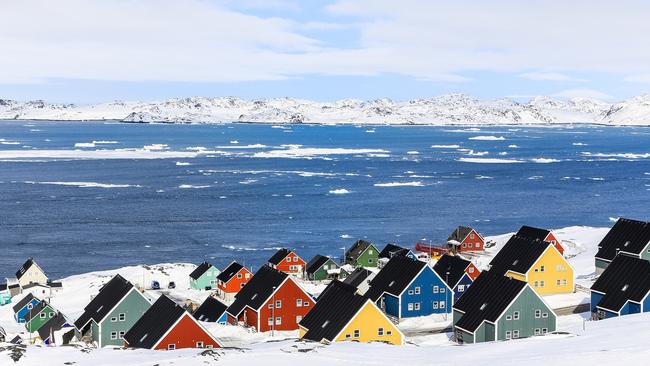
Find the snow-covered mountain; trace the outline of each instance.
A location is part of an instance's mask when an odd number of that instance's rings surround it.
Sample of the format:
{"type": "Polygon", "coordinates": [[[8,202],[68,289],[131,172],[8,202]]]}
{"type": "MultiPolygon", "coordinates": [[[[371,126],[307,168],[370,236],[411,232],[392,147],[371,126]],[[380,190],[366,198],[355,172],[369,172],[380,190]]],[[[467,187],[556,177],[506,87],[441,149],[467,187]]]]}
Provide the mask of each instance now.
{"type": "Polygon", "coordinates": [[[524,103],[509,99],[481,100],[462,94],[451,94],[407,101],[395,101],[386,98],[366,101],[348,99],[331,102],[320,102],[291,98],[278,98],[259,100],[247,100],[235,97],[196,97],[171,99],[159,102],[114,102],[91,105],[53,104],[42,101],[23,102],[0,99],[0,119],[89,120],[115,120],[129,122],[205,123],[242,122],[267,123],[320,123],[324,124],[341,123],[370,124],[429,124],[433,125],[456,124],[478,125],[485,124],[539,124],[592,123],[611,125],[650,125],[650,95],[640,96],[615,104],[584,98],[562,100],[541,96],[524,103]]]}

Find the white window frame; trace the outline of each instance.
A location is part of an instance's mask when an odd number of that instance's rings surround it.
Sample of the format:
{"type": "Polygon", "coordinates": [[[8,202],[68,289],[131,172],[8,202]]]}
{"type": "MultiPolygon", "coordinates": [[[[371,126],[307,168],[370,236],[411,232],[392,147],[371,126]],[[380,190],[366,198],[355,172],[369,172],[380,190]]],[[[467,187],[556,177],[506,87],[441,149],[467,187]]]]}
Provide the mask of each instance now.
{"type": "Polygon", "coordinates": [[[512,335],[511,331],[506,331],[505,334],[505,339],[508,340],[512,339],[512,335]]]}
{"type": "Polygon", "coordinates": [[[417,295],[421,294],[421,290],[420,286],[418,286],[414,288],[414,291],[416,295],[417,295]]]}
{"type": "Polygon", "coordinates": [[[197,347],[195,348],[200,348],[200,349],[204,348],[204,342],[201,341],[197,341],[195,345],[197,347]]]}
{"type": "Polygon", "coordinates": [[[110,334],[110,339],[113,340],[117,340],[118,338],[118,332],[116,331],[112,331],[110,334]]]}
{"type": "Polygon", "coordinates": [[[520,334],[519,335],[519,330],[515,329],[514,331],[513,329],[512,335],[513,339],[518,339],[520,334]]]}
{"type": "Polygon", "coordinates": [[[273,317],[269,317],[267,323],[267,325],[272,326],[273,324],[273,317]]]}
{"type": "Polygon", "coordinates": [[[275,321],[275,325],[281,325],[282,323],[282,318],[280,317],[276,317],[275,321]]]}
{"type": "Polygon", "coordinates": [[[302,300],[301,298],[297,298],[296,301],[296,307],[302,307],[302,300]]]}
{"type": "Polygon", "coordinates": [[[414,306],[413,303],[408,303],[407,308],[408,311],[413,311],[414,306]]]}
{"type": "Polygon", "coordinates": [[[435,293],[439,293],[439,287],[437,286],[433,286],[433,291],[434,295],[435,293]]]}
{"type": "Polygon", "coordinates": [[[438,309],[438,301],[433,301],[432,306],[433,309],[438,309]]]}
{"type": "Polygon", "coordinates": [[[414,302],[414,311],[419,311],[420,309],[420,302],[416,302],[415,304],[414,302]]]}
{"type": "Polygon", "coordinates": [[[446,308],[446,304],[445,301],[439,301],[439,307],[440,309],[444,309],[446,308]]]}
{"type": "Polygon", "coordinates": [[[176,345],[174,344],[168,344],[167,349],[167,350],[171,350],[170,351],[176,350],[176,345]]]}
{"type": "Polygon", "coordinates": [[[520,312],[518,311],[514,311],[513,314],[513,320],[519,320],[520,318],[520,312]]]}
{"type": "Polygon", "coordinates": [[[122,322],[126,321],[126,314],[124,313],[119,313],[118,316],[118,321],[122,322]]]}
{"type": "Polygon", "coordinates": [[[353,337],[356,338],[360,338],[360,331],[359,329],[355,329],[353,333],[353,337]]]}
{"type": "Polygon", "coordinates": [[[465,288],[465,285],[458,285],[458,292],[464,292],[465,288]]]}
{"type": "Polygon", "coordinates": [[[379,329],[378,327],[378,336],[380,337],[384,336],[384,328],[380,327],[379,329]]]}
{"type": "Polygon", "coordinates": [[[282,308],[282,300],[276,300],[275,303],[275,308],[278,309],[282,308]]]}
{"type": "Polygon", "coordinates": [[[535,312],[535,318],[537,319],[541,318],[542,314],[542,311],[540,309],[536,309],[535,312]]]}

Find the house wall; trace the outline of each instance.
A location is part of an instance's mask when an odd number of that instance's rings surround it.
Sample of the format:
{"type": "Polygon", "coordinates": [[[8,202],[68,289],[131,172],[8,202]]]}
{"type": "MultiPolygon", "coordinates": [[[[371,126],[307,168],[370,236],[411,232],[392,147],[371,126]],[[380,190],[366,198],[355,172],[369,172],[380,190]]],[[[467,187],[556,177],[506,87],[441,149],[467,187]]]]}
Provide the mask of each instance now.
{"type": "Polygon", "coordinates": [[[542,255],[535,265],[528,270],[528,283],[532,286],[535,291],[541,295],[546,295],[566,293],[572,293],[574,290],[574,271],[563,256],[556,250],[550,246],[542,255]],[[566,279],[566,285],[563,283],[566,279]],[[557,281],[560,281],[559,286],[557,281]]]}
{"type": "Polygon", "coordinates": [[[546,328],[548,333],[552,332],[556,330],[556,318],[551,309],[546,306],[541,299],[530,287],[526,287],[514,302],[506,309],[504,313],[498,321],[497,326],[498,333],[497,340],[505,340],[506,331],[519,330],[519,338],[529,337],[533,336],[536,328],[541,329],[546,328]],[[548,314],[547,318],[541,317],[536,319],[535,314],[536,309],[540,309],[542,314],[548,314]],[[519,319],[515,320],[513,315],[515,311],[519,311],[519,319]],[[508,315],[513,316],[512,320],[507,320],[508,315]]]}
{"type": "Polygon", "coordinates": [[[640,258],[650,261],[650,245],[648,245],[641,251],[640,256],[640,258]]]}
{"type": "MultiPolygon", "coordinates": [[[[247,326],[255,328],[257,331],[258,323],[258,316],[257,312],[247,307],[242,311],[242,312],[238,320],[244,322],[247,326]]],[[[236,322],[230,324],[237,325],[237,321],[234,321],[236,322]]]]}
{"type": "Polygon", "coordinates": [[[260,325],[259,331],[263,332],[272,330],[272,325],[269,325],[268,319],[274,316],[281,319],[280,324],[275,324],[275,330],[297,330],[299,321],[297,318],[298,316],[303,318],[313,307],[315,303],[311,296],[305,292],[290,278],[278,289],[277,288],[275,295],[268,299],[266,303],[259,309],[260,325]],[[274,302],[281,301],[281,308],[270,309],[268,305],[274,302]],[[297,304],[297,299],[301,299],[302,304],[299,308],[297,304]]]}
{"type": "Polygon", "coordinates": [[[473,230],[461,243],[458,249],[460,252],[471,251],[484,251],[484,242],[478,234],[473,230]]]}
{"type": "Polygon", "coordinates": [[[118,305],[110,312],[107,315],[100,325],[101,329],[101,335],[97,335],[92,338],[99,343],[99,347],[111,346],[123,346],[124,340],[118,336],[120,331],[126,333],[140,318],[151,306],[141,293],[134,289],[132,289],[118,305]],[[125,321],[119,321],[119,315],[121,313],[125,314],[125,321]],[[117,338],[111,339],[111,332],[116,332],[117,338]]]}
{"type": "Polygon", "coordinates": [[[650,295],[646,295],[646,298],[643,300],[642,305],[642,311],[645,312],[650,312],[650,295]]]}
{"type": "Polygon", "coordinates": [[[553,234],[554,233],[549,233],[545,239],[545,241],[551,242],[555,247],[562,256],[564,252],[564,249],[560,242],[553,234]]]}
{"type": "Polygon", "coordinates": [[[455,309],[453,309],[452,315],[453,325],[455,325],[460,319],[464,314],[461,312],[455,309]]]}
{"type": "Polygon", "coordinates": [[[364,342],[381,341],[390,343],[396,345],[400,345],[404,343],[404,338],[396,326],[385,317],[374,303],[368,300],[357,314],[338,336],[334,341],[355,341],[364,342]],[[354,337],[355,330],[359,330],[359,337],[354,337]],[[383,331],[383,335],[379,335],[380,327],[383,331]]]}
{"type": "MultiPolygon", "coordinates": [[[[27,304],[15,314],[15,318],[18,323],[23,323],[25,318],[25,317],[29,312],[28,304],[27,304]]],[[[34,307],[40,303],[41,302],[37,299],[33,299],[29,302],[34,307]]]]}
{"type": "Polygon", "coordinates": [[[218,343],[214,341],[210,335],[192,319],[188,313],[185,313],[181,319],[165,337],[161,339],[155,349],[160,350],[166,350],[170,344],[174,344],[176,349],[191,348],[197,348],[197,342],[203,342],[203,348],[217,348],[221,346],[218,343]]]}
{"type": "Polygon", "coordinates": [[[37,331],[41,327],[50,319],[55,316],[55,310],[48,305],[27,324],[26,323],[26,328],[29,332],[33,332],[37,331]],[[45,318],[41,318],[40,314],[45,314],[45,318]]]}
{"type": "Polygon", "coordinates": [[[194,289],[202,290],[209,287],[209,288],[213,289],[217,288],[217,282],[216,277],[221,273],[215,266],[211,266],[208,270],[201,275],[198,279],[194,279],[190,278],[190,287],[194,289]]]}
{"type": "Polygon", "coordinates": [[[437,313],[450,313],[453,303],[453,292],[449,290],[444,281],[438,277],[431,268],[427,266],[414,280],[401,295],[401,312],[400,317],[409,317],[424,316],[437,313]],[[416,303],[419,303],[419,311],[414,308],[416,303]],[[414,304],[413,309],[409,311],[409,304],[414,304]],[[420,289],[420,294],[415,293],[418,286],[420,289]]]}
{"type": "Polygon", "coordinates": [[[294,252],[292,252],[280,262],[276,267],[276,269],[285,273],[301,276],[305,268],[306,263],[294,252]],[[294,267],[292,270],[292,266],[294,267]]]}
{"type": "Polygon", "coordinates": [[[608,262],[597,258],[596,257],[595,262],[596,275],[598,275],[602,274],[609,264],[611,262],[608,262]]]}
{"type": "Polygon", "coordinates": [[[473,281],[477,279],[480,274],[480,270],[472,263],[470,263],[470,264],[466,270],[465,271],[470,277],[472,280],[473,281]]]}
{"type": "Polygon", "coordinates": [[[31,283],[36,283],[47,284],[48,279],[44,272],[36,265],[32,264],[28,269],[18,281],[21,287],[23,287],[31,283]]]}
{"type": "Polygon", "coordinates": [[[477,329],[475,333],[475,343],[494,341],[495,339],[495,325],[487,322],[483,322],[477,329]]]}
{"type": "Polygon", "coordinates": [[[338,267],[335,262],[330,259],[322,266],[317,271],[310,275],[310,280],[320,281],[328,279],[328,270],[330,269],[334,269],[338,268],[338,267]]]}
{"type": "Polygon", "coordinates": [[[457,328],[455,328],[454,333],[456,340],[456,342],[461,343],[465,343],[470,344],[474,343],[473,336],[473,334],[457,328]]]}
{"type": "Polygon", "coordinates": [[[369,268],[377,267],[378,257],[379,253],[377,249],[374,245],[370,245],[365,251],[361,253],[354,264],[358,267],[371,267],[369,268]]]}
{"type": "Polygon", "coordinates": [[[468,274],[464,274],[463,276],[454,289],[454,303],[457,302],[460,297],[467,291],[469,286],[473,283],[473,281],[469,276],[468,274]],[[464,290],[460,291],[461,287],[464,290]]]}
{"type": "Polygon", "coordinates": [[[252,273],[243,267],[226,283],[219,283],[218,287],[221,292],[225,294],[234,294],[238,293],[243,286],[252,278],[252,273]],[[241,278],[237,277],[241,274],[241,278]]]}
{"type": "Polygon", "coordinates": [[[396,297],[389,294],[384,294],[381,301],[382,302],[381,307],[385,313],[398,318],[400,317],[399,308],[399,299],[396,297]]]}
{"type": "Polygon", "coordinates": [[[596,307],[600,301],[600,300],[605,296],[601,294],[593,291],[591,291],[591,303],[590,301],[591,307],[591,311],[592,313],[596,313],[597,311],[596,307]]]}

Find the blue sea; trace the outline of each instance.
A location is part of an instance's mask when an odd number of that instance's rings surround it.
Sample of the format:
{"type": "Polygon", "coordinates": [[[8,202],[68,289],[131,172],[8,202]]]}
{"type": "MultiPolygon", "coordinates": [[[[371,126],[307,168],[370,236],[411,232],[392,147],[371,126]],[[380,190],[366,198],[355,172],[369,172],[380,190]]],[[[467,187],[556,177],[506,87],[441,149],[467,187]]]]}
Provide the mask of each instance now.
{"type": "Polygon", "coordinates": [[[540,128],[527,127],[333,126],[303,125],[279,126],[248,124],[200,125],[122,124],[116,123],[4,121],[0,125],[0,278],[12,275],[29,255],[35,257],[53,279],[78,273],[145,263],[209,261],[222,268],[234,259],[257,268],[280,247],[292,247],[308,260],[316,253],[340,258],[343,249],[361,237],[382,246],[389,242],[411,247],[421,238],[441,244],[457,225],[471,225],[486,236],[515,231],[523,224],[552,228],[574,225],[609,226],[620,216],[648,220],[650,216],[650,128],[614,128],[595,126],[540,128]]]}

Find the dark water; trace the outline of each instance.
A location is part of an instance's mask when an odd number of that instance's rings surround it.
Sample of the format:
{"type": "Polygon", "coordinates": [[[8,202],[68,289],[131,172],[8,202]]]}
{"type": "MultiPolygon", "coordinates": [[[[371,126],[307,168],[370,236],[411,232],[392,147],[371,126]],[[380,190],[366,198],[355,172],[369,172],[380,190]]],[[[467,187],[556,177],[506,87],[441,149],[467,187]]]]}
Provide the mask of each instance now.
{"type": "Polygon", "coordinates": [[[470,132],[454,127],[415,127],[293,126],[287,130],[264,125],[145,125],[33,122],[1,122],[0,128],[0,277],[10,276],[28,255],[35,257],[52,277],[135,264],[209,260],[221,268],[234,259],[258,267],[281,245],[296,248],[307,260],[316,253],[339,257],[343,246],[349,245],[357,238],[366,238],[380,245],[393,241],[409,247],[424,237],[440,242],[459,224],[473,226],[486,235],[515,231],[522,223],[552,228],[573,225],[609,226],[613,217],[650,218],[650,128],[577,127],[573,128],[528,128],[490,127],[470,132]],[[74,143],[87,143],[95,140],[118,141],[82,150],[138,148],[152,144],[167,144],[167,151],[186,152],[189,146],[219,151],[193,158],[146,159],[54,159],[26,157],[23,150],[75,150],[74,143]],[[304,148],[382,149],[389,152],[322,155],[296,159],[255,157],[256,153],[280,150],[283,144],[300,144],[304,148]],[[522,163],[504,164],[460,162],[460,158],[515,159],[522,163]],[[132,185],[124,188],[78,187],[69,182],[132,185]],[[269,148],[227,149],[215,146],[240,146],[263,143],[269,148]],[[457,145],[481,156],[451,148],[432,148],[431,145],[457,145]],[[383,187],[374,185],[396,182],[422,186],[383,187]],[[497,141],[469,140],[474,136],[505,137],[497,141]],[[336,189],[347,189],[350,194],[331,194],[336,189]],[[551,163],[539,163],[539,158],[553,159],[551,163]],[[205,188],[179,188],[188,185],[205,188]]]}

